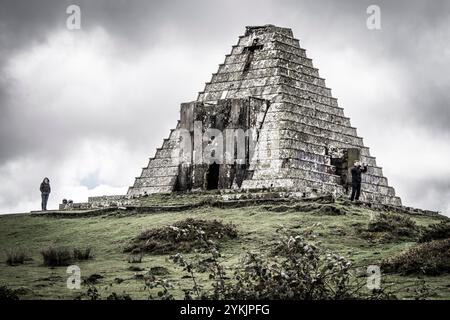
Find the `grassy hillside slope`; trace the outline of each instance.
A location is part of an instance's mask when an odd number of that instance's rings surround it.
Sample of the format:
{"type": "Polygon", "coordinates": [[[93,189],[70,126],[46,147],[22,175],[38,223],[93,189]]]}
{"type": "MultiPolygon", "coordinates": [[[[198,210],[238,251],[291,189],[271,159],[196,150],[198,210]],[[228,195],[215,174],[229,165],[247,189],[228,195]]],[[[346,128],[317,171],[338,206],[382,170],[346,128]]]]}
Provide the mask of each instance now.
{"type": "MultiPolygon", "coordinates": [[[[246,251],[251,251],[264,255],[272,248],[278,236],[276,231],[281,225],[292,231],[309,235],[310,241],[330,252],[341,254],[363,270],[370,265],[380,265],[382,260],[395,256],[413,246],[417,240],[380,231],[368,231],[368,226],[380,213],[342,200],[335,203],[309,203],[304,206],[297,203],[279,204],[262,204],[243,207],[222,209],[205,205],[194,209],[169,212],[150,213],[120,210],[90,217],[33,216],[29,214],[0,216],[0,252],[4,255],[0,265],[0,283],[14,290],[23,299],[72,299],[88,288],[84,282],[80,290],[69,290],[66,286],[67,275],[65,266],[51,268],[43,265],[41,250],[51,245],[72,248],[92,248],[94,256],[91,260],[75,262],[81,269],[82,280],[93,274],[102,275],[96,286],[102,296],[112,293],[127,293],[134,299],[148,299],[149,293],[140,277],[153,267],[165,267],[169,272],[164,277],[176,284],[176,288],[172,290],[176,297],[182,298],[183,294],[179,287],[192,286],[180,267],[175,265],[168,259],[168,255],[145,255],[141,263],[130,263],[124,249],[131,240],[144,230],[169,225],[189,217],[197,219],[217,219],[227,223],[231,222],[237,226],[238,237],[221,243],[224,264],[230,267],[236,265],[246,251]],[[11,266],[6,263],[6,252],[11,249],[24,251],[29,258],[22,264],[11,266]]],[[[382,286],[394,290],[399,298],[411,298],[415,296],[418,280],[424,280],[432,299],[450,299],[450,276],[447,272],[436,276],[417,274],[402,275],[394,273],[388,274],[382,273],[382,286]]],[[[440,217],[410,216],[419,229],[440,222],[440,217]]],[[[168,198],[147,200],[147,205],[152,203],[175,204],[177,198],[168,198]]],[[[194,257],[197,253],[188,253],[186,257],[194,257]]],[[[189,201],[196,201],[194,195],[189,201]]],[[[183,204],[187,199],[180,199],[183,204]]]]}

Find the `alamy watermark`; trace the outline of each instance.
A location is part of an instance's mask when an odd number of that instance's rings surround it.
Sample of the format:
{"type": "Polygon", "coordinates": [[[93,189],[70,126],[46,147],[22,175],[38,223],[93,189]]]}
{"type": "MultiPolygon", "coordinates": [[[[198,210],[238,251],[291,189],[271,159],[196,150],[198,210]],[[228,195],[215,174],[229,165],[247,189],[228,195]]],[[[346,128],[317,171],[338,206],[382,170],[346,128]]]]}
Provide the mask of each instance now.
{"type": "Polygon", "coordinates": [[[171,156],[173,164],[177,165],[181,163],[198,164],[246,164],[256,156],[259,159],[269,158],[274,159],[278,157],[279,147],[279,142],[278,135],[275,130],[268,134],[262,135],[261,132],[254,128],[250,128],[246,130],[239,128],[229,128],[222,130],[211,128],[204,129],[204,124],[200,121],[195,121],[193,131],[181,128],[176,130],[175,135],[179,148],[174,148],[171,156]]]}
{"type": "Polygon", "coordinates": [[[377,265],[369,265],[367,269],[367,282],[366,287],[371,290],[376,290],[381,288],[381,270],[379,266],[377,265]]]}
{"type": "Polygon", "coordinates": [[[77,30],[81,29],[81,10],[80,6],[76,5],[69,5],[66,9],[66,14],[69,15],[66,20],[66,25],[67,29],[72,30],[77,30]]]}
{"type": "Polygon", "coordinates": [[[79,266],[75,265],[71,265],[67,267],[66,273],[70,275],[67,279],[66,284],[67,288],[70,290],[77,290],[81,288],[81,270],[79,266]]]}
{"type": "Polygon", "coordinates": [[[366,12],[369,16],[368,16],[366,21],[366,25],[369,30],[380,30],[381,28],[381,10],[379,6],[374,4],[367,7],[366,12]]]}

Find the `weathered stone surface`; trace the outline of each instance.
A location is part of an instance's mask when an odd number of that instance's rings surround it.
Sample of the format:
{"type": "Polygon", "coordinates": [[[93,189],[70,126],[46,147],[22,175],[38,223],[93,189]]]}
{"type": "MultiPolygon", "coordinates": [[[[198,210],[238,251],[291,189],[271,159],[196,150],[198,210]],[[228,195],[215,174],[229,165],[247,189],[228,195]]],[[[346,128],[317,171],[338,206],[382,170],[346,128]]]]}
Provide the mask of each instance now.
{"type": "MultiPolygon", "coordinates": [[[[216,72],[195,101],[181,104],[180,121],[149,162],[128,192],[128,196],[135,196],[147,193],[212,189],[233,189],[252,190],[277,188],[307,196],[325,194],[343,195],[348,187],[348,164],[352,157],[345,158],[341,155],[356,149],[358,159],[369,165],[368,172],[363,175],[361,199],[388,205],[401,205],[401,201],[384,176],[382,170],[357,132],[335,98],[304,49],[300,47],[299,40],[294,38],[291,29],[267,25],[263,26],[248,27],[216,72]],[[204,153],[185,153],[180,130],[184,129],[193,137],[195,121],[202,121],[201,132],[211,129],[256,129],[257,133],[251,141],[255,142],[255,152],[245,151],[245,159],[239,163],[195,163],[194,158],[204,159],[204,153]]],[[[227,139],[222,137],[218,140],[202,140],[202,147],[226,143],[227,139]]]]}

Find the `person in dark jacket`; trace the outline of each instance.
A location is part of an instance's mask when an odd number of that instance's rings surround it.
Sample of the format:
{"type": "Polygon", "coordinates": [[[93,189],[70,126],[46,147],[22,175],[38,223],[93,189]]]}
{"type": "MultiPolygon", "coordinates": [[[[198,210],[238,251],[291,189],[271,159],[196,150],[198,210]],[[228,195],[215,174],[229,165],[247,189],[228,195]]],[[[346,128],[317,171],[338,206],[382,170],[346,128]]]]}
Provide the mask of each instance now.
{"type": "Polygon", "coordinates": [[[361,189],[362,173],[368,172],[367,171],[367,165],[365,164],[361,165],[359,161],[355,161],[353,168],[351,169],[352,181],[352,191],[350,201],[359,200],[361,189]]]}
{"type": "Polygon", "coordinates": [[[42,211],[46,211],[47,209],[47,204],[50,192],[51,192],[50,182],[48,178],[46,176],[40,186],[40,188],[42,201],[41,206],[42,207],[42,211]]]}

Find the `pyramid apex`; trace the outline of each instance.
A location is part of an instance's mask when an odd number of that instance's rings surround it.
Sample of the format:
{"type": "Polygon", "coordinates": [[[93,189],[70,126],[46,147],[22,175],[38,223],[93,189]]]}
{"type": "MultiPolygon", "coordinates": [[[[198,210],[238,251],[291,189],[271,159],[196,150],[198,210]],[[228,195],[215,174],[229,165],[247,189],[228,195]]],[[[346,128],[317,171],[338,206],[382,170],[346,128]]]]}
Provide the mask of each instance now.
{"type": "Polygon", "coordinates": [[[285,35],[291,37],[293,37],[292,29],[288,28],[280,27],[270,24],[265,24],[267,25],[253,26],[246,26],[246,29],[245,36],[250,36],[248,35],[254,34],[258,35],[260,34],[277,32],[285,35]]]}

